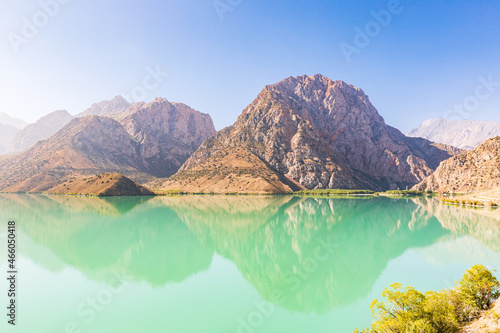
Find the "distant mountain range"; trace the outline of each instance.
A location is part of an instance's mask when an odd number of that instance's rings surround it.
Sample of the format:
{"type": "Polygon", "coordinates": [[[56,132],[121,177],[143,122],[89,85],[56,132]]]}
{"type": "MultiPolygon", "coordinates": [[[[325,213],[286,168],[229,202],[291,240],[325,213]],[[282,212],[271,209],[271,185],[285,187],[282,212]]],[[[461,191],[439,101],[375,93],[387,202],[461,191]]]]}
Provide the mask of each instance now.
{"type": "Polygon", "coordinates": [[[417,128],[406,133],[407,136],[414,137],[419,137],[427,139],[431,141],[449,145],[468,150],[472,150],[480,144],[489,139],[500,135],[500,123],[492,121],[455,120],[450,120],[438,118],[428,120],[424,122],[417,128]]]}
{"type": "Polygon", "coordinates": [[[4,154],[7,150],[12,141],[15,136],[20,130],[20,129],[13,126],[9,125],[0,124],[0,155],[4,154]]]}
{"type": "Polygon", "coordinates": [[[234,124],[216,133],[211,117],[180,103],[174,103],[160,97],[149,103],[129,103],[121,96],[97,103],[75,117],[64,111],[53,112],[30,125],[0,112],[0,153],[10,153],[0,157],[0,192],[43,192],[58,186],[58,191],[72,191],[75,184],[82,188],[81,179],[105,173],[119,173],[142,185],[146,184],[160,190],[202,193],[259,193],[263,194],[286,193],[303,189],[366,189],[378,191],[411,188],[447,192],[483,190],[490,186],[500,186],[500,154],[494,138],[468,153],[454,146],[470,149],[489,137],[500,134],[500,124],[492,122],[456,121],[440,119],[426,121],[406,136],[396,129],[388,126],[362,90],[342,81],[335,81],[321,75],[291,77],[264,88],[254,101],[245,109],[234,124]]]}
{"type": "Polygon", "coordinates": [[[5,153],[10,154],[23,152],[27,150],[39,141],[43,140],[55,134],[74,118],[65,110],[56,111],[41,118],[36,122],[27,126],[16,134],[12,139],[11,143],[5,153]]]}
{"type": "Polygon", "coordinates": [[[67,180],[87,175],[94,175],[106,172],[117,172],[130,176],[136,180],[146,181],[156,177],[167,177],[173,174],[198,147],[206,139],[216,133],[210,116],[194,110],[183,104],[171,103],[164,99],[159,98],[150,103],[137,103],[129,110],[121,122],[107,117],[91,115],[73,119],[55,134],[46,140],[40,141],[24,153],[0,157],[0,191],[9,192],[38,192],[45,191],[67,180]]]}
{"type": "Polygon", "coordinates": [[[252,104],[245,109],[234,125],[220,131],[215,137],[208,140],[193,154],[176,175],[163,184],[162,188],[166,190],[175,189],[187,190],[191,192],[218,193],[240,192],[246,189],[261,193],[279,193],[300,188],[315,189],[342,188],[346,189],[357,188],[383,190],[411,187],[430,175],[441,162],[460,152],[457,148],[434,144],[424,139],[406,137],[398,130],[387,125],[362,90],[341,81],[334,81],[320,75],[310,76],[290,77],[276,84],[265,87],[252,104]]]}
{"type": "MultiPolygon", "coordinates": [[[[34,123],[29,125],[23,121],[11,117],[5,114],[0,113],[0,125],[17,124],[18,129],[13,135],[7,130],[2,131],[3,136],[0,136],[0,154],[12,154],[26,151],[38,142],[46,139],[55,134],[73,119],[74,117],[65,110],[56,111],[44,116],[34,123]]],[[[108,101],[103,101],[93,104],[90,108],[75,116],[79,118],[91,115],[113,117],[123,113],[133,105],[127,101],[122,96],[118,96],[108,101]]]]}
{"type": "Polygon", "coordinates": [[[29,124],[20,119],[14,118],[5,113],[0,112],[0,155],[4,154],[7,150],[17,132],[18,132],[29,124]]]}
{"type": "Polygon", "coordinates": [[[22,129],[28,125],[29,124],[20,119],[14,118],[7,114],[2,112],[0,112],[0,124],[13,126],[14,127],[20,129],[22,129]]]}

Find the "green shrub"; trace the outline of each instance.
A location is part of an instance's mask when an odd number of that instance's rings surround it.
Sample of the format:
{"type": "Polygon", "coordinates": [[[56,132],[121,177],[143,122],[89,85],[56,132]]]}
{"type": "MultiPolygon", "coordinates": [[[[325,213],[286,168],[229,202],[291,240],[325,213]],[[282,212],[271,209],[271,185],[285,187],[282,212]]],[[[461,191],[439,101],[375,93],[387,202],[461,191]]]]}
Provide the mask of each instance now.
{"type": "Polygon", "coordinates": [[[362,195],[360,194],[369,195],[374,194],[374,192],[373,191],[365,190],[361,190],[341,189],[315,189],[311,190],[304,190],[296,192],[296,194],[303,195],[362,195]]]}
{"type": "Polygon", "coordinates": [[[477,265],[466,271],[458,285],[453,290],[444,290],[439,292],[431,291],[423,294],[412,287],[407,287],[403,289],[402,285],[397,283],[386,289],[382,294],[386,301],[374,300],[370,306],[375,319],[371,327],[362,331],[355,329],[357,333],[407,332],[438,333],[452,333],[459,332],[461,328],[475,319],[485,310],[487,310],[500,295],[500,284],[490,271],[481,265],[477,265]]]}
{"type": "Polygon", "coordinates": [[[467,303],[475,307],[478,311],[487,310],[500,295],[500,286],[498,281],[493,274],[482,265],[475,265],[469,270],[467,270],[460,282],[459,290],[460,294],[467,303]]]}
{"type": "Polygon", "coordinates": [[[427,193],[423,191],[407,190],[392,190],[384,192],[389,195],[423,195],[427,193]]]}

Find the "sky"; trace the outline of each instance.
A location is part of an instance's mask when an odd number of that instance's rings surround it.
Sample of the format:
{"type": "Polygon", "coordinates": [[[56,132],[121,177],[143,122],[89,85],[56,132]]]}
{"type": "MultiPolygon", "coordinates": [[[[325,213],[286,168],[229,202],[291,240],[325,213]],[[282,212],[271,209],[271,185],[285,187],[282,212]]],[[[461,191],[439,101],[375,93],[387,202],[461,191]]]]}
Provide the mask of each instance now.
{"type": "Polygon", "coordinates": [[[440,117],[454,119],[490,120],[500,121],[500,1],[362,0],[329,1],[193,0],[39,0],[0,0],[0,111],[31,122],[53,111],[64,109],[75,115],[97,102],[122,95],[131,101],[152,101],[156,96],[183,103],[212,116],[217,130],[231,125],[246,106],[252,102],[265,85],[272,84],[290,76],[322,74],[332,79],[344,81],[363,89],[388,124],[404,131],[417,127],[425,119],[440,117]]]}

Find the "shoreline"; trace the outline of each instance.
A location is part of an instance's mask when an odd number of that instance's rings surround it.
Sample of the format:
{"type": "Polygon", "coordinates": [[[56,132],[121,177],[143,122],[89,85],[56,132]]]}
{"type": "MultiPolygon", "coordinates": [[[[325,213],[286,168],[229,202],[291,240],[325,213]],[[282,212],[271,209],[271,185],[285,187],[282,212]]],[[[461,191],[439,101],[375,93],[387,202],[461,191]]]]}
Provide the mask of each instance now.
{"type": "Polygon", "coordinates": [[[9,195],[35,195],[58,196],[81,197],[96,197],[100,198],[109,197],[169,197],[192,196],[231,196],[254,197],[262,196],[269,197],[295,196],[300,197],[331,198],[341,197],[354,198],[367,198],[386,197],[391,198],[414,197],[425,197],[434,196],[436,195],[426,194],[419,195],[413,194],[388,194],[385,192],[375,192],[371,194],[355,193],[301,193],[301,191],[289,193],[195,193],[183,192],[161,193],[155,191],[151,191],[155,193],[151,195],[108,195],[81,193],[58,193],[36,192],[0,192],[0,194],[9,195]]]}

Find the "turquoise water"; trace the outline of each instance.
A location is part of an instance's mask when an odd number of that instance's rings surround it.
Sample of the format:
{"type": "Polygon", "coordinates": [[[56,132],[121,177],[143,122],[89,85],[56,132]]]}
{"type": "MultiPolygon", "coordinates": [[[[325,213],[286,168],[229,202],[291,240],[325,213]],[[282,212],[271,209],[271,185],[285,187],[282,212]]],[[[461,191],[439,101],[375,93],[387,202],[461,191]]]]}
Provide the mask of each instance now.
{"type": "MultiPolygon", "coordinates": [[[[8,219],[16,219],[19,258],[17,327],[9,327],[5,314],[0,325],[2,332],[56,333],[71,332],[107,333],[114,332],[171,332],[178,333],[273,332],[349,332],[369,325],[372,319],[368,305],[391,283],[400,282],[424,290],[449,288],[470,266],[480,263],[495,269],[500,263],[500,214],[484,210],[473,210],[441,205],[434,199],[400,199],[378,198],[356,199],[325,199],[290,197],[244,197],[204,196],[140,198],[96,198],[30,195],[0,195],[0,221],[5,221],[0,231],[0,270],[3,276],[7,270],[6,234],[8,219]]],[[[7,304],[7,283],[3,278],[0,287],[0,305],[7,304]]]]}

